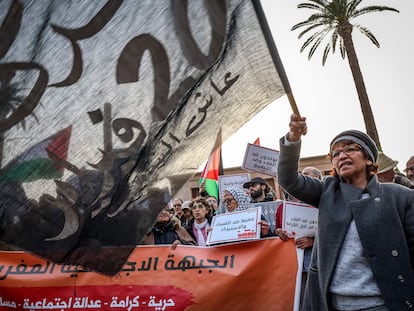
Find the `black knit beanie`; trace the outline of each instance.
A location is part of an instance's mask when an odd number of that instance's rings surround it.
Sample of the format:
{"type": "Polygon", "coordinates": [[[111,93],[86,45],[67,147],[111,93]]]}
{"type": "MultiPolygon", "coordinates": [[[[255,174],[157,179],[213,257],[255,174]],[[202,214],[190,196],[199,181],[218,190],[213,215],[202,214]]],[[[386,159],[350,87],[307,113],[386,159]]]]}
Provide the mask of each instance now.
{"type": "Polygon", "coordinates": [[[333,145],[340,141],[346,140],[350,140],[360,145],[363,149],[367,151],[369,157],[374,163],[377,162],[378,154],[378,150],[376,145],[372,138],[371,138],[366,134],[360,131],[356,130],[348,130],[338,134],[331,142],[330,144],[330,148],[331,152],[332,150],[333,145]]]}

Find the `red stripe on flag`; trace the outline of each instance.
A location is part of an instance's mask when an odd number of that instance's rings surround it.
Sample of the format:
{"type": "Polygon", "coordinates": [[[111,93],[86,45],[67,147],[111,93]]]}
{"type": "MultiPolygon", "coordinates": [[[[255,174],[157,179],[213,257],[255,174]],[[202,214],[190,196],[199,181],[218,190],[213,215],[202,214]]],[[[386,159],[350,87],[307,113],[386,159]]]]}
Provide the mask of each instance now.
{"type": "Polygon", "coordinates": [[[212,150],[213,150],[209,158],[201,175],[202,180],[203,179],[212,179],[218,181],[218,176],[223,174],[223,171],[221,157],[221,148],[222,138],[221,129],[220,127],[214,146],[212,150]]]}
{"type": "Polygon", "coordinates": [[[71,134],[72,126],[69,126],[55,135],[53,139],[46,149],[51,152],[53,153],[61,159],[67,160],[68,154],[69,145],[71,134]]]}
{"type": "Polygon", "coordinates": [[[220,172],[220,165],[221,151],[221,147],[218,147],[213,153],[210,157],[210,161],[208,162],[209,166],[207,172],[204,176],[209,179],[213,179],[218,181],[218,176],[220,175],[219,170],[220,172]]]}

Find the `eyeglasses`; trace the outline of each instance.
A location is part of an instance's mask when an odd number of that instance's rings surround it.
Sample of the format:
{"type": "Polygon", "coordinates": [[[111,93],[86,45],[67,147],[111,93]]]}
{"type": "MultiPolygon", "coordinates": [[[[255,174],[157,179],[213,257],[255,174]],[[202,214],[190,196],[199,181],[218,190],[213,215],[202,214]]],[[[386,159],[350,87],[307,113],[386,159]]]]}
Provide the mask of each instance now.
{"type": "Polygon", "coordinates": [[[236,199],[233,198],[226,198],[228,199],[224,199],[223,202],[226,204],[228,204],[234,200],[236,199]]]}
{"type": "Polygon", "coordinates": [[[174,204],[173,206],[175,207],[180,206],[182,206],[182,204],[174,204]]]}
{"type": "Polygon", "coordinates": [[[201,204],[194,204],[192,208],[195,209],[199,209],[207,207],[206,206],[200,203],[201,204]]]}
{"type": "Polygon", "coordinates": [[[409,167],[408,167],[404,169],[404,172],[413,171],[414,173],[414,165],[409,167]]]}
{"type": "Polygon", "coordinates": [[[338,158],[341,152],[345,153],[345,155],[349,156],[353,154],[354,152],[362,150],[362,149],[359,145],[355,144],[348,144],[350,145],[346,145],[341,149],[337,149],[332,151],[330,155],[332,159],[334,159],[338,158]]]}
{"type": "Polygon", "coordinates": [[[207,203],[211,205],[212,204],[216,204],[218,203],[214,200],[207,200],[207,203]]]}

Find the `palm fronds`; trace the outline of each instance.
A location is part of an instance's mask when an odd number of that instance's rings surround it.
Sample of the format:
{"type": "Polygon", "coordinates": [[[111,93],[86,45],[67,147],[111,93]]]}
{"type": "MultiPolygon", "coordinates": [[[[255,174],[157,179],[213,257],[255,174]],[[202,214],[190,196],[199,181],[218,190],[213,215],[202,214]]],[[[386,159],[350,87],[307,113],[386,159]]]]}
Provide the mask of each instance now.
{"type": "Polygon", "coordinates": [[[358,24],[352,25],[350,21],[362,15],[369,13],[386,11],[395,12],[400,12],[398,10],[387,6],[379,6],[373,5],[360,8],[361,0],[334,0],[330,1],[324,0],[308,0],[308,2],[301,3],[296,7],[313,10],[315,12],[305,20],[294,25],[291,29],[293,31],[302,29],[298,36],[301,40],[306,34],[308,36],[301,48],[301,53],[309,47],[308,59],[312,58],[315,52],[325,39],[327,39],[327,43],[324,49],[322,59],[322,64],[324,65],[330,52],[335,53],[339,41],[341,56],[345,59],[346,53],[343,42],[341,31],[346,28],[342,27],[351,25],[351,29],[356,28],[370,40],[376,47],[380,46],[378,41],[372,32],[368,29],[358,24]]]}

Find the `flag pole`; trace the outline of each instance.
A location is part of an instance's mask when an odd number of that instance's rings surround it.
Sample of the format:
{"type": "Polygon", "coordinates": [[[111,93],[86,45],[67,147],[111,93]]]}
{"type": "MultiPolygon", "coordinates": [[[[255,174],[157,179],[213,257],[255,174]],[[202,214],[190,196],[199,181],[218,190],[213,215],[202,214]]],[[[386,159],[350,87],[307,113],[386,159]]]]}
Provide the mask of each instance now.
{"type": "Polygon", "coordinates": [[[204,183],[207,175],[209,166],[210,166],[211,158],[212,156],[210,155],[206,164],[205,167],[203,174],[202,179],[200,184],[204,183]]]}
{"type": "Polygon", "coordinates": [[[296,102],[292,93],[288,93],[285,95],[287,95],[290,105],[292,109],[293,113],[299,116],[300,116],[300,114],[298,108],[296,104],[296,102]]]}
{"type": "Polygon", "coordinates": [[[269,51],[274,63],[286,94],[288,98],[291,108],[294,114],[300,116],[300,114],[295,100],[284,68],[280,58],[275,44],[273,40],[272,34],[266,20],[266,17],[262,8],[261,4],[259,0],[253,0],[253,4],[258,17],[261,28],[266,40],[267,46],[268,44],[269,51]]]}

